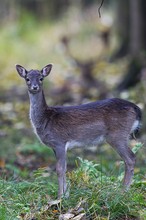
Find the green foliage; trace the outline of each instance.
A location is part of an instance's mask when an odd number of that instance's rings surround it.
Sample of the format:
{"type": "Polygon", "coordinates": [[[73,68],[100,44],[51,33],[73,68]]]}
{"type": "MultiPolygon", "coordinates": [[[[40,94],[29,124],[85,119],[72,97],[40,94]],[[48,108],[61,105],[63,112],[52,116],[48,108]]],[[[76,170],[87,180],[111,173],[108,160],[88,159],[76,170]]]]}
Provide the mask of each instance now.
{"type": "Polygon", "coordinates": [[[133,153],[137,153],[143,146],[144,145],[140,142],[141,143],[136,143],[134,147],[132,149],[133,153]]]}
{"type": "Polygon", "coordinates": [[[8,216],[7,210],[5,206],[0,205],[0,219],[3,220],[7,220],[7,216],[8,216]]]}
{"type": "Polygon", "coordinates": [[[101,218],[110,219],[126,219],[134,217],[138,219],[140,215],[140,210],[146,207],[146,197],[145,184],[141,179],[141,186],[144,184],[144,188],[142,187],[137,187],[137,183],[136,178],[130,190],[124,192],[118,181],[113,180],[114,178],[107,177],[106,173],[101,173],[98,169],[99,165],[88,161],[80,159],[81,166],[75,171],[69,174],[70,183],[72,187],[70,199],[70,205],[75,204],[81,200],[86,200],[86,205],[85,210],[89,218],[96,219],[103,219],[101,218]],[[100,180],[102,175],[102,181],[100,180]]]}
{"type": "Polygon", "coordinates": [[[47,158],[49,157],[53,157],[54,155],[53,150],[50,148],[41,144],[40,142],[36,142],[34,143],[21,143],[21,146],[19,146],[19,151],[22,153],[27,155],[31,153],[32,154],[38,154],[42,155],[45,160],[46,156],[47,158]]]}
{"type": "Polygon", "coordinates": [[[0,182],[0,209],[1,219],[28,219],[32,218],[37,219],[58,219],[59,216],[64,215],[72,215],[76,216],[85,215],[87,219],[109,219],[114,220],[119,219],[145,219],[146,199],[146,184],[143,178],[135,178],[132,186],[129,191],[123,191],[118,180],[112,177],[109,178],[106,173],[102,173],[100,170],[100,165],[80,158],[79,159],[80,164],[75,171],[69,172],[67,173],[70,190],[70,196],[68,199],[64,198],[60,201],[49,202],[57,196],[57,189],[56,176],[47,174],[45,168],[38,169],[29,181],[24,181],[10,180],[6,181],[1,179],[0,182]],[[102,175],[102,181],[100,180],[102,175]]]}
{"type": "Polygon", "coordinates": [[[47,199],[50,199],[49,195],[51,195],[55,196],[55,194],[56,188],[54,183],[52,186],[51,180],[48,178],[42,178],[36,177],[38,178],[33,179],[33,181],[19,181],[19,182],[12,180],[10,181],[0,180],[0,192],[1,196],[0,199],[1,207],[0,205],[0,210],[2,210],[1,215],[3,215],[3,218],[0,218],[1,219],[19,219],[18,216],[24,216],[29,213],[32,212],[37,213],[39,209],[40,210],[43,205],[47,203],[47,199]]]}

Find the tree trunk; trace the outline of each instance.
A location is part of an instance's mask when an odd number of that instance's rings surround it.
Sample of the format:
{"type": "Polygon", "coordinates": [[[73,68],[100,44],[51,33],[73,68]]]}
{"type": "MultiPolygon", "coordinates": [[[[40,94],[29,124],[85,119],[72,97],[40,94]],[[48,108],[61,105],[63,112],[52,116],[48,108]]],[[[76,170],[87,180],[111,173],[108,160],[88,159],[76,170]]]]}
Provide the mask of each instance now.
{"type": "MultiPolygon", "coordinates": [[[[129,1],[129,12],[128,10],[129,16],[129,20],[127,23],[129,24],[129,28],[123,29],[119,26],[122,33],[124,33],[124,36],[130,36],[126,38],[128,39],[128,44],[125,40],[125,38],[123,38],[122,42],[126,44],[127,49],[127,53],[124,55],[130,55],[131,60],[129,64],[129,68],[128,68],[127,72],[117,87],[117,90],[121,91],[129,88],[130,87],[134,86],[139,82],[141,77],[140,74],[141,70],[145,65],[145,59],[143,51],[145,52],[146,50],[146,23],[145,25],[146,17],[146,12],[145,14],[146,8],[146,2],[145,0],[128,0],[127,2],[129,1]]],[[[119,17],[120,21],[121,17],[119,17]]],[[[119,16],[121,16],[120,13],[119,16]]]]}
{"type": "Polygon", "coordinates": [[[130,36],[129,47],[130,45],[129,52],[133,57],[137,56],[142,49],[142,16],[140,8],[141,0],[130,0],[130,32],[129,34],[130,36]]]}
{"type": "Polygon", "coordinates": [[[116,53],[112,56],[111,60],[112,60],[123,57],[124,56],[128,53],[129,47],[129,31],[128,31],[130,26],[129,11],[129,0],[118,0],[116,6],[116,16],[115,23],[116,31],[120,45],[116,53]]]}

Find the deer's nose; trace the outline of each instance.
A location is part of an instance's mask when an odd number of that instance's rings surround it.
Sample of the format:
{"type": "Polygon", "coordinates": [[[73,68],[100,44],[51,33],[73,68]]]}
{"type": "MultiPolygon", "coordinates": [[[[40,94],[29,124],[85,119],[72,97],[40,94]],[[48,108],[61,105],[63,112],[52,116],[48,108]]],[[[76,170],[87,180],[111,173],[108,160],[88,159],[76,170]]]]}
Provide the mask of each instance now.
{"type": "Polygon", "coordinates": [[[36,91],[39,90],[39,86],[38,85],[34,85],[33,84],[32,89],[36,91]]]}

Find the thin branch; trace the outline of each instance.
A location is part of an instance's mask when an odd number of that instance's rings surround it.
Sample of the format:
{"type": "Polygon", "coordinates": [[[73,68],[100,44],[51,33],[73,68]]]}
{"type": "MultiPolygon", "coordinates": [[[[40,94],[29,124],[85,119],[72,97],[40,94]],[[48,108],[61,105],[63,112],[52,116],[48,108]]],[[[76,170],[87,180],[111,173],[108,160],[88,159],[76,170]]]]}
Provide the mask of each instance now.
{"type": "Polygon", "coordinates": [[[98,9],[99,18],[101,18],[101,15],[100,10],[104,2],[104,0],[102,0],[100,5],[98,9]]]}

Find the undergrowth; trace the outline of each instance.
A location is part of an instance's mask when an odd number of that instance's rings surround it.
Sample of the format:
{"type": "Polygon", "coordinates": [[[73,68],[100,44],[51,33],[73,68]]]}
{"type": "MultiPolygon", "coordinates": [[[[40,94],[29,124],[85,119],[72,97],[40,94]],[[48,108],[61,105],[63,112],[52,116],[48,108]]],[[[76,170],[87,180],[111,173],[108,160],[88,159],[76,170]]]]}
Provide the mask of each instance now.
{"type": "MultiPolygon", "coordinates": [[[[19,181],[11,179],[6,181],[4,178],[0,180],[0,220],[6,220],[23,219],[27,220],[34,219],[38,220],[59,219],[92,219],[107,220],[105,219],[117,220],[146,219],[146,181],[144,176],[135,175],[132,186],[129,191],[124,191],[118,178],[114,176],[110,176],[101,170],[101,166],[90,161],[78,158],[77,163],[77,169],[67,173],[68,185],[70,193],[69,198],[63,198],[60,200],[54,200],[57,196],[57,182],[56,175],[52,174],[47,174],[47,170],[44,168],[38,169],[28,181],[19,181]]],[[[141,147],[143,145],[139,145],[137,149],[141,147]]]]}

